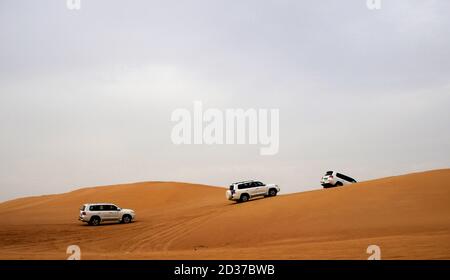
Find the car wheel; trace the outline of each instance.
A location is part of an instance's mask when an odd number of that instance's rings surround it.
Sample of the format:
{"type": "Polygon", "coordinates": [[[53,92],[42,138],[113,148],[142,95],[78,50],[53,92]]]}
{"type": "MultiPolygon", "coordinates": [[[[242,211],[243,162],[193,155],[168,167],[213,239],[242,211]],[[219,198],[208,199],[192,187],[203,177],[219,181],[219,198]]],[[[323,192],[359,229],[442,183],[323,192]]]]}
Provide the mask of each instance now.
{"type": "Polygon", "coordinates": [[[131,222],[132,219],[130,215],[124,215],[122,218],[122,223],[126,224],[131,222]]]}
{"type": "Polygon", "coordinates": [[[277,194],[277,190],[275,189],[270,189],[269,192],[269,196],[276,196],[277,194]]]}
{"type": "Polygon", "coordinates": [[[337,181],[335,185],[336,187],[343,186],[343,183],[338,181],[338,183],[337,181]]]}
{"type": "Polygon", "coordinates": [[[240,201],[243,202],[247,202],[249,199],[249,195],[245,194],[243,194],[242,196],[241,194],[240,201]]]}
{"type": "Polygon", "coordinates": [[[96,226],[98,226],[100,223],[100,218],[98,217],[92,217],[89,223],[89,225],[96,226]]]}

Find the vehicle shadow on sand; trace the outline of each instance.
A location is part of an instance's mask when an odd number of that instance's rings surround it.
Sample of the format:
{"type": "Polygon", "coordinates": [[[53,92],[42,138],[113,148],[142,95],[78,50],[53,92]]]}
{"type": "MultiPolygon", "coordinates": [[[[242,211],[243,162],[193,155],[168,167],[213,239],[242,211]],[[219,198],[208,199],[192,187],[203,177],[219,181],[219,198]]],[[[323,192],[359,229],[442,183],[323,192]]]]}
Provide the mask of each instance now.
{"type": "Polygon", "coordinates": [[[79,226],[86,227],[91,227],[93,228],[107,226],[115,226],[113,225],[120,226],[125,226],[135,224],[140,222],[138,221],[133,221],[129,223],[107,222],[100,223],[99,225],[90,225],[87,223],[80,224],[79,226]]]}
{"type": "Polygon", "coordinates": [[[256,197],[254,198],[253,198],[245,202],[242,202],[232,201],[224,205],[224,206],[228,206],[245,205],[249,203],[256,202],[258,202],[256,201],[272,198],[274,197],[256,197]]]}

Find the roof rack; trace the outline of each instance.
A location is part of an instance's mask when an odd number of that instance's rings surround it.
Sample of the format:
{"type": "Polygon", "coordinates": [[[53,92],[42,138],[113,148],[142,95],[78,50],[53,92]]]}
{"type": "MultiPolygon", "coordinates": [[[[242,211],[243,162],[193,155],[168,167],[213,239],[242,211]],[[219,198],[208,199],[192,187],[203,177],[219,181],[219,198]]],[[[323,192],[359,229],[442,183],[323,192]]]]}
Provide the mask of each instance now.
{"type": "Polygon", "coordinates": [[[246,181],[236,182],[232,184],[240,184],[245,183],[254,182],[254,180],[248,180],[246,181]]]}

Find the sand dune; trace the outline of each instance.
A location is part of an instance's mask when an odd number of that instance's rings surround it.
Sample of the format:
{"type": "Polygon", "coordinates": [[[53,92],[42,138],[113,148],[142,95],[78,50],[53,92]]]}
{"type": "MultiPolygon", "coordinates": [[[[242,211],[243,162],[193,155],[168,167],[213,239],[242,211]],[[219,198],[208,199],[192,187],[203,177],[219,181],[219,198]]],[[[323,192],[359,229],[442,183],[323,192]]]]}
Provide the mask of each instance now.
{"type": "Polygon", "coordinates": [[[73,244],[80,246],[83,259],[367,259],[366,248],[372,244],[380,246],[382,259],[450,259],[450,169],[404,175],[365,182],[339,188],[313,191],[253,200],[247,203],[238,204],[225,200],[224,188],[190,184],[166,182],[151,182],[101,187],[87,188],[63,194],[18,199],[0,204],[0,259],[66,259],[66,247],[73,244]],[[77,221],[79,205],[88,202],[113,202],[125,208],[134,208],[137,213],[137,221],[129,225],[113,224],[91,227],[77,221]]]}

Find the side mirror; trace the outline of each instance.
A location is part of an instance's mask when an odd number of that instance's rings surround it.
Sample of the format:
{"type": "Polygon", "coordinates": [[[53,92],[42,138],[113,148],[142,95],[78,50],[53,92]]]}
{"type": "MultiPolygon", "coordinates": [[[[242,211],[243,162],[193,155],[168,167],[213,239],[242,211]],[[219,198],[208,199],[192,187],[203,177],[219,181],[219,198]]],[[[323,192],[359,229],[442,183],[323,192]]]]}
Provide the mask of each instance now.
{"type": "Polygon", "coordinates": [[[122,209],[121,208],[117,208],[117,211],[121,211],[122,209]]]}

